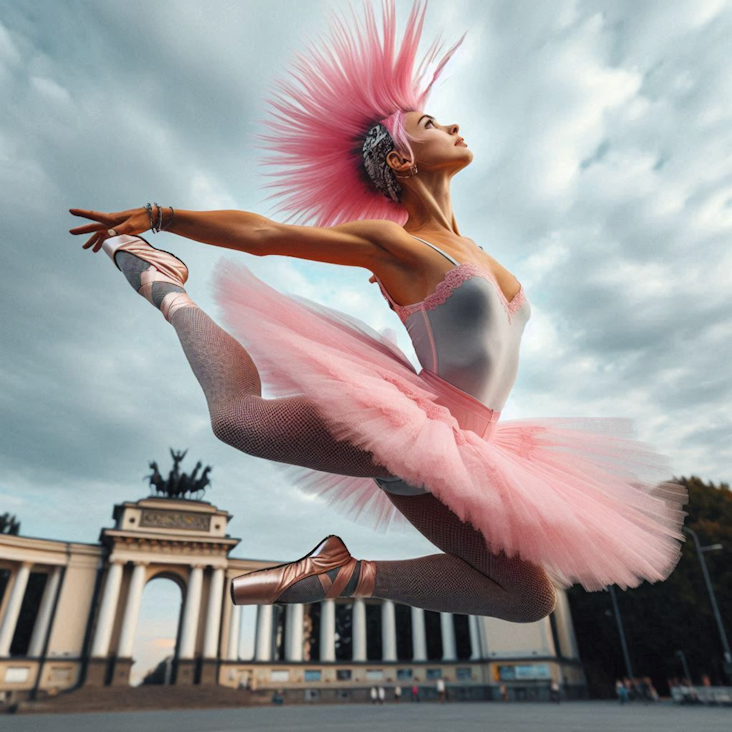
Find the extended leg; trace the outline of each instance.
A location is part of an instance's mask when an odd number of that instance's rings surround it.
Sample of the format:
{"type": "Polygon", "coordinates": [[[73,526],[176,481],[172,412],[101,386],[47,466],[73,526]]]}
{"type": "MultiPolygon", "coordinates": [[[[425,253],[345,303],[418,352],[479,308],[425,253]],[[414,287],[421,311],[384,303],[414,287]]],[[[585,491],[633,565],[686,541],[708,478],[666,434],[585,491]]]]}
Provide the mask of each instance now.
{"type": "Polygon", "coordinates": [[[298,396],[276,399],[262,399],[259,373],[253,360],[241,344],[221,328],[189,298],[183,286],[189,274],[184,263],[168,253],[156,249],[142,238],[122,235],[105,240],[105,250],[119,267],[132,287],[159,308],[175,329],[187,358],[203,390],[208,403],[213,431],[222,441],[248,454],[275,461],[303,466],[325,472],[358,477],[389,477],[387,469],[373,463],[371,454],[345,441],[334,440],[313,405],[307,398],[298,396]]]}

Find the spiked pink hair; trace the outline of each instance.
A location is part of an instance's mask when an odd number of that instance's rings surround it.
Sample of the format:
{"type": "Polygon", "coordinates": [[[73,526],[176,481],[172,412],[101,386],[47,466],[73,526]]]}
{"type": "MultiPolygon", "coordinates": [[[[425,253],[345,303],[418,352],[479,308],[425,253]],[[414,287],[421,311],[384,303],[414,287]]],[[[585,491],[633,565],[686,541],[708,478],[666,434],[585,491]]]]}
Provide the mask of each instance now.
{"type": "Polygon", "coordinates": [[[404,206],[385,197],[370,180],[363,166],[362,146],[369,129],[380,121],[392,135],[396,149],[414,159],[404,124],[404,112],[423,109],[431,88],[447,62],[465,38],[465,34],[440,60],[427,87],[420,89],[426,66],[432,62],[442,47],[437,38],[423,59],[415,77],[413,69],[422,30],[427,1],[417,0],[412,7],[400,49],[395,42],[396,29],[394,0],[383,0],[383,43],[380,37],[370,0],[365,0],[365,25],[361,28],[350,3],[355,22],[353,33],[333,14],[330,38],[321,39],[321,49],[310,48],[310,58],[298,54],[295,70],[289,72],[302,88],[289,81],[275,83],[285,96],[278,94],[267,100],[273,119],[260,121],[277,134],[254,136],[268,144],[257,146],[278,155],[266,158],[259,164],[281,168],[264,174],[277,180],[264,186],[278,191],[264,199],[282,198],[277,210],[300,223],[315,218],[315,226],[327,226],[358,219],[389,219],[403,225],[408,216],[404,206]]]}

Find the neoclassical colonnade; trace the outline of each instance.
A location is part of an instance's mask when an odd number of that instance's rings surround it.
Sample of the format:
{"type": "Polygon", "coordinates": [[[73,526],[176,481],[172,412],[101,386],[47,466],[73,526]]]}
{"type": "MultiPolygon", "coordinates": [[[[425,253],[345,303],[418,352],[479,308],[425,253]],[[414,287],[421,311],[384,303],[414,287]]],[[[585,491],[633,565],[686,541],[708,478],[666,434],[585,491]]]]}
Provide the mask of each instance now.
{"type": "MultiPolygon", "coordinates": [[[[285,642],[285,660],[291,662],[303,661],[304,604],[287,604],[286,609],[285,642]]],[[[321,602],[320,629],[320,662],[336,662],[336,600],[328,599],[321,602]]],[[[253,660],[263,662],[272,661],[273,615],[274,605],[262,605],[257,607],[257,617],[253,660]]],[[[381,612],[382,662],[402,660],[397,658],[397,632],[395,606],[392,600],[380,600],[381,612]]],[[[362,598],[354,598],[353,603],[353,622],[352,661],[357,662],[377,659],[367,659],[366,601],[362,598]]],[[[427,644],[425,622],[425,610],[411,606],[412,646],[413,650],[412,661],[427,661],[427,644]]],[[[440,626],[442,637],[442,661],[457,661],[454,621],[451,613],[441,612],[440,617],[440,626]]],[[[239,658],[241,614],[242,606],[233,606],[226,655],[227,661],[249,660],[239,658]]],[[[468,615],[472,661],[481,658],[481,636],[478,617],[468,615]]]]}

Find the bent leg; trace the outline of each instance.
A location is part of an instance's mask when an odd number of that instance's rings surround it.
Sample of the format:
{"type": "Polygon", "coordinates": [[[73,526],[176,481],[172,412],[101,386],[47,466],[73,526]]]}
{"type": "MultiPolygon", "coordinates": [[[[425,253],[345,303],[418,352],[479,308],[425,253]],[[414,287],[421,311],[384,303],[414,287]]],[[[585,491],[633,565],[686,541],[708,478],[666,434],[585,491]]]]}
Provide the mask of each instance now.
{"type": "Polygon", "coordinates": [[[463,522],[444,504],[432,494],[405,496],[388,493],[389,498],[406,518],[429,540],[446,554],[405,560],[376,562],[376,583],[374,596],[436,611],[492,616],[515,622],[535,622],[554,611],[557,591],[542,568],[518,557],[508,558],[504,553],[494,554],[489,552],[482,534],[468,523],[463,522]]]}
{"type": "Polygon", "coordinates": [[[221,328],[202,309],[189,307],[176,310],[170,321],[175,329],[190,365],[202,388],[207,401],[214,434],[224,442],[248,454],[279,462],[298,465],[330,473],[359,477],[389,477],[389,471],[373,462],[371,453],[356,447],[347,441],[338,441],[333,438],[310,400],[302,395],[269,400],[261,397],[261,383],[258,370],[249,354],[239,342],[221,328]]]}

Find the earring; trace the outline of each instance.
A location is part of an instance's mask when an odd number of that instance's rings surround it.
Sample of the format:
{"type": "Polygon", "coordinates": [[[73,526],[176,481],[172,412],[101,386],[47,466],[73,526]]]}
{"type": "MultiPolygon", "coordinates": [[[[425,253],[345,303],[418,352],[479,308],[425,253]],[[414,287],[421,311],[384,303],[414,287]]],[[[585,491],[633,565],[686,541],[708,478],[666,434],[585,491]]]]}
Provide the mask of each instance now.
{"type": "Polygon", "coordinates": [[[411,177],[417,173],[419,171],[415,163],[410,169],[410,175],[404,176],[402,176],[396,175],[397,178],[407,178],[411,177]]]}

